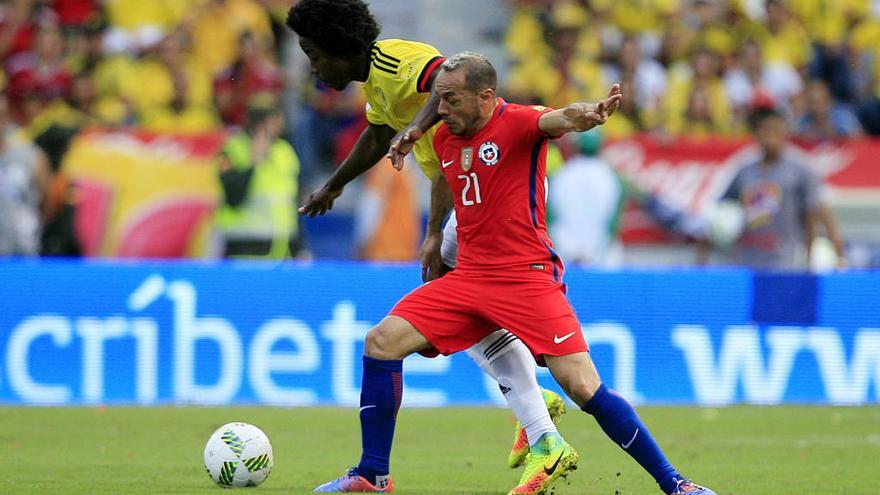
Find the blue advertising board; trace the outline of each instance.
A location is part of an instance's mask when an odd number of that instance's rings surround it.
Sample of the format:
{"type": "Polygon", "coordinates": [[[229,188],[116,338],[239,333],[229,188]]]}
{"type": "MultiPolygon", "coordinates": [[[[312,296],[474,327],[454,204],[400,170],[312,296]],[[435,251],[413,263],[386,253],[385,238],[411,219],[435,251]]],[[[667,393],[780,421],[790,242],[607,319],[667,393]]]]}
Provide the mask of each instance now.
{"type": "MultiPolygon", "coordinates": [[[[404,294],[419,284],[419,269],[413,265],[376,265],[352,263],[292,263],[278,266],[244,262],[141,262],[0,260],[0,403],[45,405],[110,404],[203,404],[354,405],[358,404],[363,336],[404,294]]],[[[595,361],[604,380],[636,403],[722,405],[742,402],[762,404],[797,403],[863,404],[880,402],[880,273],[843,273],[818,276],[751,273],[746,270],[654,270],[605,272],[570,269],[566,274],[569,297],[580,318],[595,361]]],[[[412,406],[504,404],[496,385],[463,353],[446,358],[408,357],[405,366],[405,404],[412,406]]],[[[542,384],[556,389],[545,368],[538,375],[542,384]]]]}

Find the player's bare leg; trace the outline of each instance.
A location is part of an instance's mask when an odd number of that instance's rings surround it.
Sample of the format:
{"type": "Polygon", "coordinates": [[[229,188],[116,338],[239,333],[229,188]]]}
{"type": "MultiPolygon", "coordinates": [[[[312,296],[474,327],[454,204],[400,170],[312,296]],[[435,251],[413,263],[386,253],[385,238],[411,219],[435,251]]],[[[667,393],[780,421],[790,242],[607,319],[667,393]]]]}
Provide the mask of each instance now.
{"type": "Polygon", "coordinates": [[[657,482],[663,492],[672,495],[717,495],[712,490],[698,485],[681,476],[669,462],[647,428],[631,405],[621,396],[602,383],[588,352],[583,352],[561,356],[543,356],[555,379],[571,398],[581,409],[594,417],[606,435],[622,448],[647,471],[657,482]]]}

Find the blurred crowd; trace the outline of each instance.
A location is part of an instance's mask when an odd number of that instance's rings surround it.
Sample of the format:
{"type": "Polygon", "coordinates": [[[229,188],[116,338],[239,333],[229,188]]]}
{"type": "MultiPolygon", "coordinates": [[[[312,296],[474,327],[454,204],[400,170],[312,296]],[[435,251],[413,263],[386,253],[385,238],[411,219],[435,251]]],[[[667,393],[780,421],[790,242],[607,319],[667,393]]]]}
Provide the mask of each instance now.
{"type": "Polygon", "coordinates": [[[283,109],[288,123],[279,133],[288,142],[296,141],[304,178],[319,175],[332,167],[340,142],[355,134],[363,106],[355,88],[339,94],[310,80],[308,66],[283,24],[291,0],[7,0],[0,2],[0,165],[0,235],[8,246],[0,245],[0,254],[76,254],[69,208],[70,190],[60,166],[73,137],[83,128],[136,129],[159,133],[190,134],[224,131],[231,135],[247,127],[248,111],[254,107],[283,109]]]}
{"type": "Polygon", "coordinates": [[[738,135],[747,133],[747,115],[756,107],[775,107],[785,114],[796,136],[824,140],[880,133],[880,22],[877,3],[870,0],[512,0],[514,11],[505,42],[514,63],[507,92],[517,100],[532,100],[552,107],[569,101],[600,98],[614,81],[622,82],[624,95],[622,113],[607,124],[606,133],[613,138],[647,131],[665,136],[738,135]]]}

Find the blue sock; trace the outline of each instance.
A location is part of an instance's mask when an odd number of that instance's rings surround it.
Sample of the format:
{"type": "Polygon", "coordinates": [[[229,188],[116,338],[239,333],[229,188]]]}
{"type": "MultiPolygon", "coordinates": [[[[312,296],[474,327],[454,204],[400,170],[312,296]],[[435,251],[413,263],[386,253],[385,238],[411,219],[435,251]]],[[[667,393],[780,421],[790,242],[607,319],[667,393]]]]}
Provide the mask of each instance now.
{"type": "Polygon", "coordinates": [[[377,476],[389,475],[390,456],[396,420],[402,397],[402,360],[381,360],[363,356],[363,375],[360,402],[360,416],[362,436],[362,456],[356,472],[375,485],[377,476]]]}
{"type": "Polygon", "coordinates": [[[631,405],[621,396],[602,383],[594,396],[582,409],[593,416],[607,436],[620,446],[644,468],[657,482],[664,493],[671,493],[676,487],[676,482],[681,476],[668,461],[658,445],[631,405]]]}

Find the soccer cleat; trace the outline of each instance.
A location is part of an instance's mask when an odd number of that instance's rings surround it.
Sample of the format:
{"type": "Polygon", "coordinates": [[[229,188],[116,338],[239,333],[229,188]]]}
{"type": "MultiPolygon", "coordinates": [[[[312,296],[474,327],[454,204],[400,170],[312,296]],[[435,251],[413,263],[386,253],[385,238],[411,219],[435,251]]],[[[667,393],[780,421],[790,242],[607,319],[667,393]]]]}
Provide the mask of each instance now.
{"type": "Polygon", "coordinates": [[[717,495],[713,490],[696,484],[689,480],[685,479],[677,480],[677,484],[675,490],[669,495],[717,495]]]}
{"type": "Polygon", "coordinates": [[[368,480],[356,473],[356,468],[352,467],[342,476],[336,479],[321,485],[314,489],[313,492],[350,493],[392,493],[394,489],[393,481],[389,475],[386,481],[378,487],[369,482],[368,480]]]}
{"type": "MultiPolygon", "coordinates": [[[[512,470],[523,465],[529,452],[529,444],[525,430],[518,421],[516,427],[514,444],[509,454],[508,461],[508,465],[512,470]]],[[[546,389],[541,389],[543,397],[552,421],[557,424],[562,415],[566,412],[564,399],[556,393],[546,389]]]]}
{"type": "Polygon", "coordinates": [[[576,470],[579,457],[577,451],[557,434],[544,434],[538,442],[539,447],[544,447],[544,451],[532,451],[528,454],[526,467],[518,485],[510,491],[507,495],[540,495],[545,494],[547,490],[554,481],[561,477],[566,477],[571,471],[576,470]]]}

